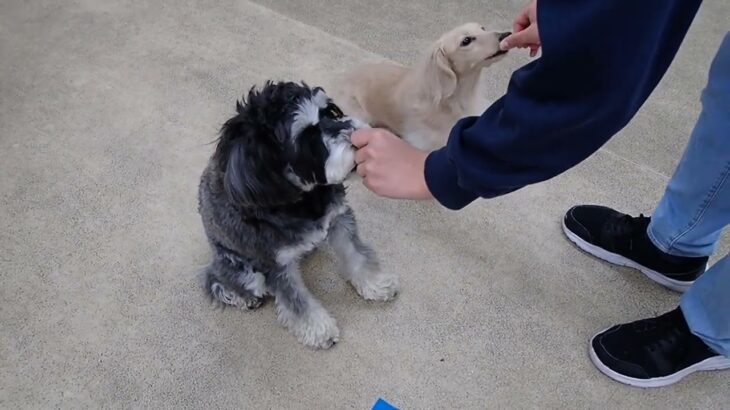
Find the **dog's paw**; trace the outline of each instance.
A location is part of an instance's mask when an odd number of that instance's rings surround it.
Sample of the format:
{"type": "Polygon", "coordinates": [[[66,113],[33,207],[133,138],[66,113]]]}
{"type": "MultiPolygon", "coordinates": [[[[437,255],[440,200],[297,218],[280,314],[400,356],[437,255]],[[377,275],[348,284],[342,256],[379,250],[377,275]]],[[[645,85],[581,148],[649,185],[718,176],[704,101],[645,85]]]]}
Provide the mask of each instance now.
{"type": "Polygon", "coordinates": [[[355,277],[351,282],[357,293],[367,300],[388,301],[396,297],[400,288],[399,279],[397,275],[380,272],[373,272],[372,274],[355,277]]]}
{"type": "Polygon", "coordinates": [[[255,297],[251,296],[253,297],[245,298],[240,298],[243,300],[243,304],[238,306],[240,308],[244,310],[254,310],[262,306],[264,300],[263,298],[255,297]]]}
{"type": "Polygon", "coordinates": [[[234,295],[232,298],[225,302],[221,301],[225,304],[239,308],[239,309],[248,311],[250,310],[254,310],[262,306],[264,299],[262,298],[247,295],[245,296],[234,295]]]}
{"type": "Polygon", "coordinates": [[[260,307],[263,303],[263,297],[257,297],[251,294],[246,294],[242,295],[225,287],[219,283],[214,283],[211,287],[210,292],[214,299],[225,305],[237,307],[243,310],[253,310],[260,307]]]}
{"type": "Polygon", "coordinates": [[[340,333],[334,318],[328,314],[324,308],[316,308],[300,319],[294,325],[292,329],[300,342],[305,345],[317,349],[328,349],[335,345],[339,340],[340,333]]]}

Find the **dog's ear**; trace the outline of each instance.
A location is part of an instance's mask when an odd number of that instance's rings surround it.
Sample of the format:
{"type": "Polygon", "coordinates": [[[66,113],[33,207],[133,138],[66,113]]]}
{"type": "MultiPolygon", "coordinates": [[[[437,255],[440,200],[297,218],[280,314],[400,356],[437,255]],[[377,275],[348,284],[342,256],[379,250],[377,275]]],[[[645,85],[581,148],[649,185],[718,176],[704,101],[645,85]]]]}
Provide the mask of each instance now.
{"type": "Polygon", "coordinates": [[[450,97],[455,92],[457,84],[457,77],[445,52],[442,46],[439,43],[435,44],[431,53],[425,66],[425,80],[429,86],[423,88],[428,90],[428,98],[434,103],[439,103],[444,99],[450,97]]]}
{"type": "Polygon", "coordinates": [[[214,156],[220,170],[223,174],[223,187],[232,202],[245,207],[271,207],[294,203],[300,199],[302,192],[285,178],[284,169],[286,164],[282,163],[281,151],[289,136],[289,129],[274,120],[284,114],[288,96],[285,91],[289,89],[283,85],[275,86],[268,82],[261,92],[252,87],[247,97],[236,103],[238,115],[229,119],[222,127],[214,156]]]}
{"type": "Polygon", "coordinates": [[[231,149],[225,171],[224,182],[225,189],[232,201],[243,206],[270,207],[294,203],[299,199],[301,194],[283,175],[283,169],[274,169],[279,165],[277,161],[260,152],[262,147],[256,148],[239,140],[231,149]]]}
{"type": "Polygon", "coordinates": [[[292,185],[283,175],[283,169],[276,169],[281,165],[271,155],[267,155],[265,146],[257,145],[252,141],[244,141],[240,140],[233,143],[228,154],[224,177],[224,187],[231,200],[240,205],[250,207],[271,207],[294,203],[300,198],[301,192],[292,185]]]}

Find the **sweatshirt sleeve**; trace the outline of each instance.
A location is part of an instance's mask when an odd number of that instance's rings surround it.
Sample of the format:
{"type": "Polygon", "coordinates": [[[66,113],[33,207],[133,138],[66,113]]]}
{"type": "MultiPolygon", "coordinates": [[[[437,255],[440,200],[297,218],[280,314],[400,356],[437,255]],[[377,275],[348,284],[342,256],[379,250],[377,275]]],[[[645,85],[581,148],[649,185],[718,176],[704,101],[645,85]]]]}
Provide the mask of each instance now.
{"type": "Polygon", "coordinates": [[[447,208],[460,209],[479,197],[492,198],[552,178],[579,163],[600,148],[632,118],[656,86],[670,65],[700,5],[701,0],[538,0],[537,16],[542,45],[542,57],[513,73],[506,93],[479,117],[468,117],[461,120],[452,129],[447,146],[430,154],[425,165],[426,182],[434,197],[447,208]]]}

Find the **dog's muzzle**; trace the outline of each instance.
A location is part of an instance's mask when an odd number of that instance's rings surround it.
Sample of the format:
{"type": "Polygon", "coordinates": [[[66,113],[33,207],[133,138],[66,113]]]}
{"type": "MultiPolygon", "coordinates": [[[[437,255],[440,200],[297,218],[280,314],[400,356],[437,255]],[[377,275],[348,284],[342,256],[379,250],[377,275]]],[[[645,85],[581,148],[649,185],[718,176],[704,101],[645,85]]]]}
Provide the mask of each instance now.
{"type": "MultiPolygon", "coordinates": [[[[512,32],[503,32],[498,34],[498,41],[500,42],[512,34],[512,32]]],[[[507,53],[509,51],[507,50],[501,50],[501,49],[487,59],[499,56],[507,53]]]]}

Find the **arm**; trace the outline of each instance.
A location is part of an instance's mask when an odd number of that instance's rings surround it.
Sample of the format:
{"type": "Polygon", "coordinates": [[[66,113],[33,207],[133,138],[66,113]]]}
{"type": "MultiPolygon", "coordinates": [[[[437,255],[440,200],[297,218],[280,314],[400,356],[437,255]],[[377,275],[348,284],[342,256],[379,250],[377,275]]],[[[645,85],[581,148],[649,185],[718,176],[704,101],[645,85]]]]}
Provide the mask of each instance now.
{"type": "Polygon", "coordinates": [[[513,74],[506,94],[489,108],[482,116],[462,119],[453,128],[447,146],[430,154],[425,163],[425,178],[429,190],[440,203],[451,209],[460,209],[479,197],[495,197],[556,176],[585,159],[628,123],[651,93],[667,69],[678,49],[700,4],[700,0],[651,0],[641,1],[619,0],[595,0],[579,2],[554,0],[539,0],[537,16],[543,54],[541,58],[521,68],[513,74]]]}

